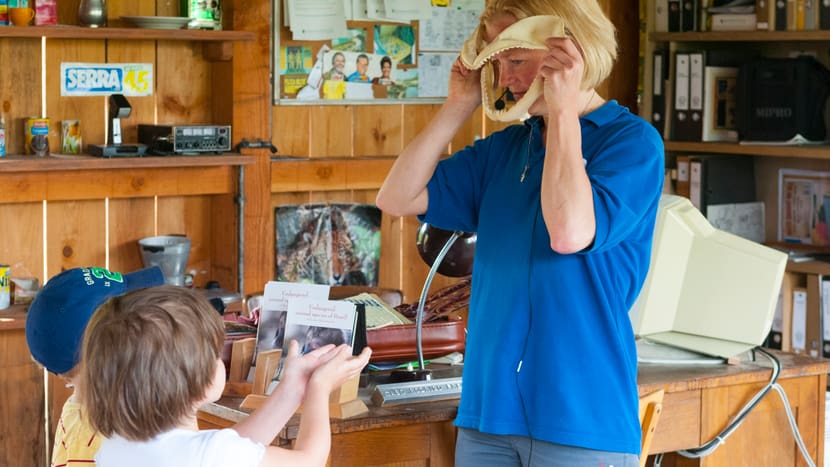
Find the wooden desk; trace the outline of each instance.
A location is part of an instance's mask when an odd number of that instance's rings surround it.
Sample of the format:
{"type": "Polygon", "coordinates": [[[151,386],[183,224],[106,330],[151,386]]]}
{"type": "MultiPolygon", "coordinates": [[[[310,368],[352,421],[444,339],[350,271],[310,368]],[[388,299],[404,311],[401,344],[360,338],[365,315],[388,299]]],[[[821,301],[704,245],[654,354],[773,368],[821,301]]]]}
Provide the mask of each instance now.
{"type": "MultiPolygon", "coordinates": [[[[764,356],[758,356],[759,362],[734,365],[684,367],[653,365],[641,365],[638,377],[641,396],[661,388],[666,390],[662,413],[652,445],[651,454],[698,447],[718,433],[730,419],[768,380],[772,371],[764,356]]],[[[333,436],[331,466],[358,466],[383,464],[453,466],[454,430],[452,423],[456,412],[456,400],[381,408],[370,405],[370,414],[352,419],[331,421],[333,436]]],[[[701,459],[686,459],[674,454],[665,455],[663,466],[765,466],[776,467],[805,465],[790,431],[783,405],[776,392],[771,390],[742,424],[713,454],[701,459]]],[[[818,466],[823,465],[824,418],[826,377],[830,367],[830,360],[819,360],[799,355],[776,353],[784,366],[778,381],[785,390],[806,446],[818,466]]],[[[248,414],[236,409],[242,399],[224,399],[200,412],[200,423],[203,428],[231,426],[248,414]]],[[[298,420],[295,416],[274,443],[289,445],[296,437],[298,420]]]]}

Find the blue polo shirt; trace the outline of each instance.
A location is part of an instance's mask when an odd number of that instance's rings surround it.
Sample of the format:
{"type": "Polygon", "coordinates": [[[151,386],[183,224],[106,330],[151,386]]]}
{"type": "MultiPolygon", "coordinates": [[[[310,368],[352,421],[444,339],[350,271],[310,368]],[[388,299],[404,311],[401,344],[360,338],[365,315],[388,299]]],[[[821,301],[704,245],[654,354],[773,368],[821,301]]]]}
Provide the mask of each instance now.
{"type": "Polygon", "coordinates": [[[583,160],[592,185],[596,217],[596,235],[592,246],[576,254],[562,255],[552,250],[540,207],[540,187],[545,148],[538,116],[495,133],[441,161],[428,185],[429,207],[422,220],[445,229],[477,232],[462,393],[456,425],[494,434],[521,435],[556,443],[612,452],[639,453],[640,447],[635,339],[628,313],[647,275],[655,217],[664,177],[663,140],[651,125],[613,100],[581,118],[583,160]]]}

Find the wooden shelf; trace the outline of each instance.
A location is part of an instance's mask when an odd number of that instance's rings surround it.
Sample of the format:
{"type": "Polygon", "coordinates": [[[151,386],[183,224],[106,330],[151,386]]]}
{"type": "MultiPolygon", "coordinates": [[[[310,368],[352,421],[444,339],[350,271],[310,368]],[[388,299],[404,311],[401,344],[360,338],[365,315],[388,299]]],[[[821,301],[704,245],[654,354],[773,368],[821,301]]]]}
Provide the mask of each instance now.
{"type": "Polygon", "coordinates": [[[123,28],[117,27],[91,28],[69,25],[56,25],[54,26],[0,27],[0,38],[39,38],[44,37],[48,39],[87,39],[91,40],[114,39],[147,40],[194,41],[216,42],[239,41],[253,41],[255,37],[254,32],[244,31],[227,31],[171,29],[123,28]]]}
{"type": "Polygon", "coordinates": [[[104,158],[85,155],[70,156],[66,155],[41,157],[31,156],[9,156],[0,158],[0,173],[45,172],[77,170],[105,170],[120,169],[198,167],[237,166],[252,164],[255,160],[254,156],[247,156],[230,153],[221,155],[177,156],[153,156],[104,158]]]}
{"type": "Polygon", "coordinates": [[[830,159],[830,145],[810,145],[788,146],[766,145],[744,145],[737,143],[693,142],[665,141],[665,150],[675,152],[736,154],[756,156],[800,158],[823,159],[830,159]]]}
{"type": "Polygon", "coordinates": [[[649,34],[650,40],[656,42],[815,42],[830,41],[830,30],[815,30],[811,31],[720,31],[698,32],[653,32],[649,34]]]}

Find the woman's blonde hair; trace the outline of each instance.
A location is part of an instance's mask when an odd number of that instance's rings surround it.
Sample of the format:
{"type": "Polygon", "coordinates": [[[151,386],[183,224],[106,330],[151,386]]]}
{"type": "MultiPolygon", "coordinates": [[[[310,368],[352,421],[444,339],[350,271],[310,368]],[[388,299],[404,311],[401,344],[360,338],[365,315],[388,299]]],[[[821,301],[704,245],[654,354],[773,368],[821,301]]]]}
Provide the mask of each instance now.
{"type": "Polygon", "coordinates": [[[80,367],[80,398],[92,426],[106,437],[116,434],[128,440],[145,441],[174,428],[194,412],[196,404],[204,398],[214,379],[224,340],[224,326],[220,316],[203,295],[182,287],[161,286],[135,291],[109,300],[94,313],[84,335],[80,367]]]}
{"type": "Polygon", "coordinates": [[[566,28],[583,52],[585,66],[582,83],[583,89],[595,88],[610,75],[617,56],[617,45],[615,28],[596,0],[488,0],[485,9],[480,18],[481,24],[480,33],[483,34],[487,22],[507,14],[518,20],[537,15],[555,15],[563,19],[566,28]]]}

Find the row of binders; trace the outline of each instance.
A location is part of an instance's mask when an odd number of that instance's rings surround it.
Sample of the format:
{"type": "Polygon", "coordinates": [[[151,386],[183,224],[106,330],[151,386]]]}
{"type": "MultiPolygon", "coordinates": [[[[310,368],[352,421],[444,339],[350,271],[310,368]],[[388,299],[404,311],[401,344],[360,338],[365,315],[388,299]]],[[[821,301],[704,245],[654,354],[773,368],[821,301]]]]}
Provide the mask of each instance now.
{"type": "Polygon", "coordinates": [[[758,30],[767,31],[808,30],[830,29],[830,2],[822,0],[654,0],[654,31],[659,32],[751,31],[758,30]]]}
{"type": "Polygon", "coordinates": [[[814,357],[830,358],[830,277],[812,273],[806,274],[787,272],[784,277],[771,331],[764,346],[789,352],[804,354],[814,357]]]}
{"type": "Polygon", "coordinates": [[[652,106],[651,122],[665,138],[680,141],[719,141],[738,142],[737,107],[738,78],[739,66],[728,66],[734,63],[726,54],[709,51],[675,52],[673,64],[668,49],[657,49],[653,56],[652,106]]]}

